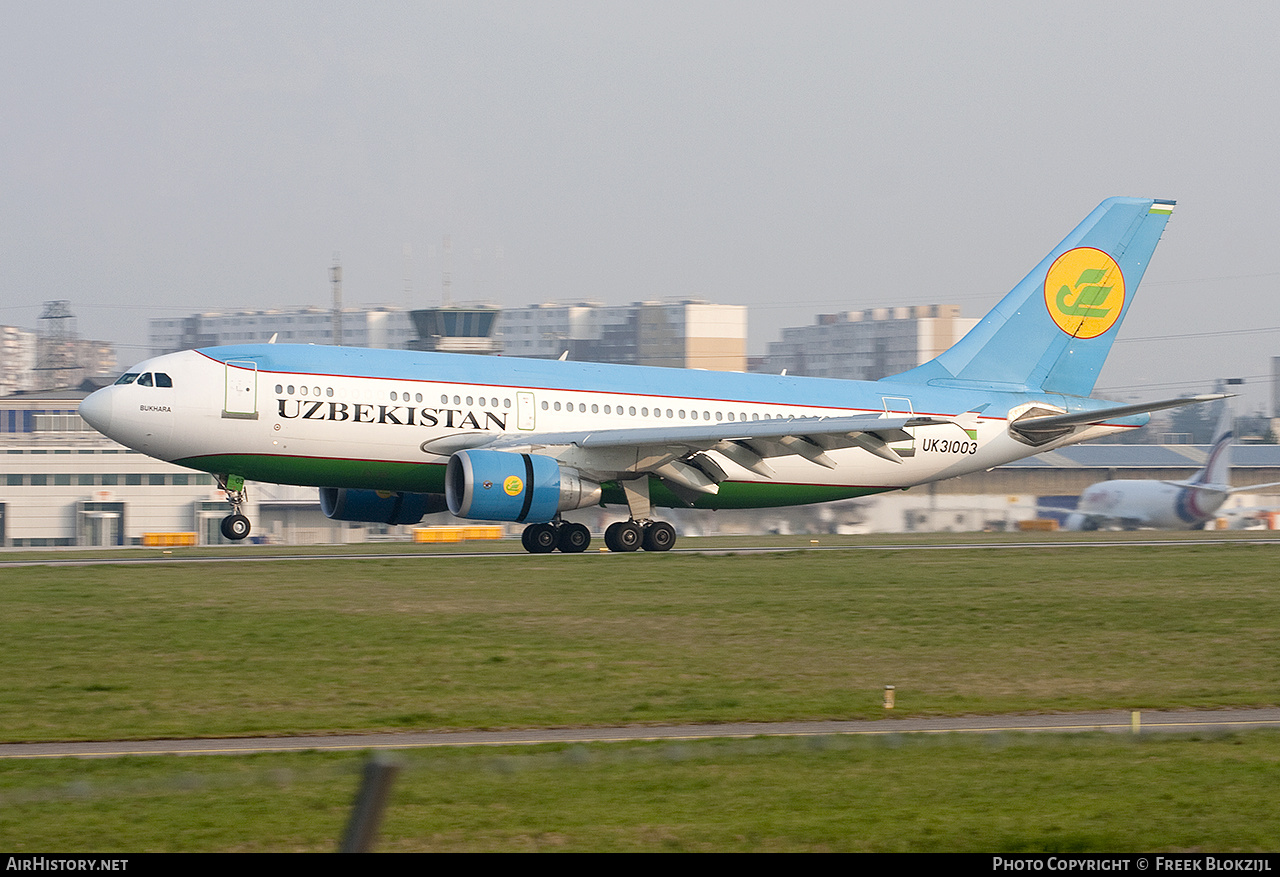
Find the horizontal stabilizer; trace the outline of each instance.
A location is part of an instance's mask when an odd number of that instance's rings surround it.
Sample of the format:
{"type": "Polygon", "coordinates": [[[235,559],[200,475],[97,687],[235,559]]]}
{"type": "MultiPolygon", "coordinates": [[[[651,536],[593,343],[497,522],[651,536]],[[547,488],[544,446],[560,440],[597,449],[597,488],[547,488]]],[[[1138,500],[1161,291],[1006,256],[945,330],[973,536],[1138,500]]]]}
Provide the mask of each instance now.
{"type": "Polygon", "coordinates": [[[1269,488],[1280,487],[1280,482],[1272,482],[1231,488],[1226,491],[1229,494],[1240,493],[1265,489],[1269,488]]]}
{"type": "Polygon", "coordinates": [[[1220,494],[1225,495],[1231,492],[1230,488],[1224,485],[1218,485],[1188,481],[1165,481],[1159,482],[1184,490],[1193,490],[1211,494],[1220,494]]]}
{"type": "Polygon", "coordinates": [[[1065,436],[1078,427],[1099,424],[1112,420],[1172,408],[1224,399],[1234,394],[1205,394],[1198,396],[1098,409],[1089,411],[1041,416],[1023,417],[1011,423],[1009,427],[1012,432],[1032,444],[1043,444],[1065,436]]]}
{"type": "Polygon", "coordinates": [[[1270,482],[1237,487],[1231,487],[1227,485],[1202,483],[1189,481],[1167,481],[1166,483],[1178,488],[1227,495],[1265,490],[1272,488],[1280,487],[1280,482],[1270,482]]]}

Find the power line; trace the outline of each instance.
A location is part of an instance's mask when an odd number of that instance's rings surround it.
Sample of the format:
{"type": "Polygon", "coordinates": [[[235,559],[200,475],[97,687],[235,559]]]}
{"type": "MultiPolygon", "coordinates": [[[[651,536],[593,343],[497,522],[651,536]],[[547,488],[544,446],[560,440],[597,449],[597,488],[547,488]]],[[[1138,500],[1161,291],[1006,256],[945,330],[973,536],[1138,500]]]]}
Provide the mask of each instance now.
{"type": "Polygon", "coordinates": [[[1115,344],[1155,341],[1176,340],[1192,338],[1232,336],[1276,332],[1280,332],[1280,326],[1243,329],[1187,333],[1131,338],[1117,339],[1115,344]]]}

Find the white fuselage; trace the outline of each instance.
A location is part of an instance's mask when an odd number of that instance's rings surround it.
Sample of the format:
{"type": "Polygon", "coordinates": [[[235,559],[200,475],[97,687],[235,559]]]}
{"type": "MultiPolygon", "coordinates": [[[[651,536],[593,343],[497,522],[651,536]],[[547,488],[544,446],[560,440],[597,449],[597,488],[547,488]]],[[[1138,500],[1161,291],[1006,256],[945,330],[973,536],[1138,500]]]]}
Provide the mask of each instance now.
{"type": "Polygon", "coordinates": [[[1114,480],[1093,485],[1082,494],[1075,514],[1068,517],[1068,528],[1097,527],[1111,522],[1124,526],[1147,527],[1161,529],[1189,529],[1197,527],[1212,519],[1227,497],[1227,489],[1193,488],[1156,480],[1114,480]]]}
{"type": "MultiPolygon", "coordinates": [[[[167,374],[172,387],[119,384],[93,394],[81,409],[87,420],[110,437],[151,456],[219,474],[241,474],[253,480],[310,485],[430,492],[440,476],[416,477],[424,469],[442,469],[452,452],[467,447],[476,434],[538,437],[563,432],[717,424],[731,437],[734,423],[779,418],[822,417],[911,410],[922,401],[898,395],[894,385],[857,382],[821,382],[848,386],[851,405],[814,404],[812,400],[755,402],[743,391],[701,396],[675,392],[660,380],[678,381],[687,371],[617,367],[646,377],[644,392],[598,380],[594,388],[550,387],[535,380],[520,381],[523,360],[467,358],[490,379],[473,382],[433,379],[428,372],[405,378],[281,370],[233,360],[224,363],[195,350],[155,357],[132,368],[131,374],[167,374]]],[[[913,440],[896,443],[902,462],[887,460],[855,447],[830,451],[834,470],[797,455],[770,458],[773,477],[763,476],[711,452],[728,477],[721,503],[710,497],[701,506],[781,505],[839,497],[805,492],[810,487],[839,487],[871,492],[904,487],[986,469],[1042,451],[1015,440],[1006,430],[1008,404],[994,416],[974,417],[972,435],[952,424],[915,428],[913,440]],[[752,484],[770,488],[764,500],[733,499],[733,487],[752,484]]],[[[563,464],[586,471],[620,471],[644,463],[625,451],[587,454],[572,445],[553,451],[563,464]]],[[[724,388],[750,387],[751,375],[724,375],[724,388]]],[[[1074,442],[1116,430],[1098,426],[1070,438],[1074,442]]],[[[566,364],[589,376],[594,371],[586,364],[566,364]]]]}

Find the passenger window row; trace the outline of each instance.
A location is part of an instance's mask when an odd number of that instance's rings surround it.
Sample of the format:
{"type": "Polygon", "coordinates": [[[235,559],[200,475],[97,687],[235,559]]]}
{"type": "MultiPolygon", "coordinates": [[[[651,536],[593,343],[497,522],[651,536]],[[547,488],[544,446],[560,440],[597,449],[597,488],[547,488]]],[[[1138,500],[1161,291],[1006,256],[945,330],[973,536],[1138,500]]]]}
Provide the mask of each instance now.
{"type": "MultiPolygon", "coordinates": [[[[711,421],[713,417],[718,422],[725,420],[732,422],[737,418],[742,421],[752,420],[791,419],[796,415],[769,414],[753,414],[717,411],[702,410],[701,415],[698,410],[673,409],[667,408],[664,417],[672,419],[685,419],[711,421]]],[[[562,403],[558,401],[552,402],[545,400],[541,402],[542,410],[562,411],[562,403]]],[[[616,408],[616,414],[620,415],[637,416],[636,405],[625,408],[620,404],[616,408]]],[[[655,407],[652,412],[653,418],[663,418],[664,409],[655,407]]],[[[649,407],[640,407],[637,414],[642,417],[650,417],[649,407]]],[[[584,413],[589,409],[585,403],[576,403],[576,411],[584,413]]],[[[575,403],[570,402],[563,405],[563,410],[570,412],[575,411],[575,403]]],[[[614,413],[614,407],[606,403],[602,408],[605,414],[614,413]]],[[[598,413],[599,405],[593,403],[590,407],[591,413],[598,413]]]]}

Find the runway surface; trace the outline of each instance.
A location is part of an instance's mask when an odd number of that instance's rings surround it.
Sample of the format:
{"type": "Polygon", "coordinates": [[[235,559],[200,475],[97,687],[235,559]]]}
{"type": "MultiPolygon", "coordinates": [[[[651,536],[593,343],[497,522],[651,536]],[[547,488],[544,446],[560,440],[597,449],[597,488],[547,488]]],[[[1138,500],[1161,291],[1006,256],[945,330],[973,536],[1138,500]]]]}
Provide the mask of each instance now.
{"type": "Polygon", "coordinates": [[[1102,731],[1128,733],[1213,732],[1262,728],[1280,728],[1280,707],[1202,711],[1114,711],[1076,714],[963,717],[837,721],[613,727],[609,728],[418,732],[382,734],[215,739],[0,744],[0,759],[91,758],[155,755],[199,755],[302,751],[403,750],[441,747],[510,746],[571,743],[719,739],[773,736],[891,735],[898,734],[1065,732],[1102,731]]]}
{"type": "MultiPolygon", "coordinates": [[[[164,553],[157,549],[152,556],[113,557],[111,553],[89,554],[83,549],[66,549],[66,556],[30,558],[0,559],[0,568],[39,566],[72,567],[98,565],[142,565],[162,563],[209,563],[343,560],[424,560],[450,558],[510,558],[543,559],[601,556],[622,558],[636,556],[593,548],[579,554],[528,554],[521,551],[449,552],[342,553],[304,552],[277,554],[240,553],[231,545],[220,555],[189,555],[164,553]]],[[[1280,538],[1244,538],[1234,537],[1212,538],[1180,538],[1161,533],[1150,537],[1137,536],[1127,539],[1040,541],[874,544],[842,545],[802,544],[762,546],[749,545],[675,548],[669,554],[733,555],[809,551],[944,551],[954,550],[1193,546],[1216,545],[1280,545],[1280,538]]]]}

